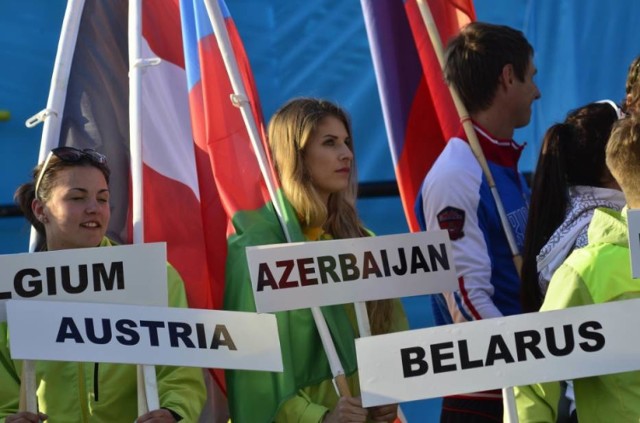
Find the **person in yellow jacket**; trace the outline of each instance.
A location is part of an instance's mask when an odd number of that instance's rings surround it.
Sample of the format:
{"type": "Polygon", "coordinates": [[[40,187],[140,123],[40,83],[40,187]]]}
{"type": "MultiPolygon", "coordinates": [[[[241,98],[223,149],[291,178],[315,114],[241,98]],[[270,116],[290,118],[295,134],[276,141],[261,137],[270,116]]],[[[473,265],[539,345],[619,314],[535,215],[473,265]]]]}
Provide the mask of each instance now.
{"type": "MultiPolygon", "coordinates": [[[[640,281],[632,279],[628,241],[627,213],[629,208],[640,208],[640,117],[632,116],[616,122],[606,149],[606,163],[625,195],[628,207],[619,212],[604,208],[596,209],[588,230],[588,246],[574,251],[553,275],[541,311],[550,310],[636,298],[640,298],[640,281]]],[[[634,371],[575,379],[574,383],[577,419],[580,423],[619,422],[638,422],[640,418],[640,371],[634,371]]],[[[556,422],[558,400],[562,392],[558,382],[549,382],[515,388],[519,422],[556,422]]]]}
{"type": "MultiPolygon", "coordinates": [[[[47,417],[53,422],[89,422],[93,423],[136,422],[143,423],[196,422],[204,405],[206,392],[201,368],[157,366],[157,373],[160,408],[138,417],[136,365],[39,361],[36,366],[37,391],[40,414],[18,411],[21,363],[12,361],[10,357],[6,323],[0,326],[0,423],[36,422],[47,417]]],[[[34,181],[21,185],[16,192],[15,198],[28,220],[45,239],[40,249],[48,251],[73,248],[108,247],[114,244],[105,236],[110,217],[108,180],[110,173],[105,156],[93,150],[81,150],[70,147],[60,147],[52,150],[43,164],[34,169],[34,181]]],[[[170,306],[187,307],[187,302],[183,282],[176,270],[168,264],[167,280],[170,306]]]]}

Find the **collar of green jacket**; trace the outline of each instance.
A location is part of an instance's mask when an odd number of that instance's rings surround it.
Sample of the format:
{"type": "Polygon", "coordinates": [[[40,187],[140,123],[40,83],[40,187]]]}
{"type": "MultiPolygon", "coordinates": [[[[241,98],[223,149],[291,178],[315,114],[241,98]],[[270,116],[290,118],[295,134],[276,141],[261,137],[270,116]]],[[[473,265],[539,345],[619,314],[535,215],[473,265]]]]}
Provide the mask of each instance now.
{"type": "Polygon", "coordinates": [[[599,208],[595,210],[593,217],[588,230],[589,245],[600,244],[611,244],[624,247],[628,247],[627,212],[627,206],[620,212],[605,208],[599,208]]]}

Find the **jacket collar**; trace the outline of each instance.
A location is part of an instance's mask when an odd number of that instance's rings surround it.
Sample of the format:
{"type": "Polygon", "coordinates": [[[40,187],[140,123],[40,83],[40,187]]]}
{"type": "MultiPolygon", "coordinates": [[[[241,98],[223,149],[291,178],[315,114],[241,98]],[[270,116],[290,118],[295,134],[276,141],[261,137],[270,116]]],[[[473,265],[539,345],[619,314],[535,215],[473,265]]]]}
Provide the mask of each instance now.
{"type": "Polygon", "coordinates": [[[628,247],[628,242],[627,207],[625,206],[621,212],[606,208],[599,208],[595,210],[592,220],[589,226],[588,233],[589,244],[604,243],[618,245],[624,247],[628,247]]]}
{"type": "MultiPolygon", "coordinates": [[[[512,139],[499,139],[494,137],[477,123],[473,122],[474,127],[481,147],[487,161],[492,162],[503,167],[516,168],[523,149],[526,144],[521,145],[517,143],[512,139]]],[[[462,127],[460,127],[458,137],[468,143],[468,139],[462,127]]]]}

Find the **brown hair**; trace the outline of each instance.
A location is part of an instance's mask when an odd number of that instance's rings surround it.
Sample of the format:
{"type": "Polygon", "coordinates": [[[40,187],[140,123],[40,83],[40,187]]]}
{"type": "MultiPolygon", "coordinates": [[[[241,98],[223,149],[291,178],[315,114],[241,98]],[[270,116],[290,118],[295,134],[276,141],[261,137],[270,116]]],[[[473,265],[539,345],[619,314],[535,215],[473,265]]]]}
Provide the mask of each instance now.
{"type": "MultiPolygon", "coordinates": [[[[357,215],[355,203],[357,195],[357,174],[354,158],[348,188],[343,191],[331,194],[326,205],[315,188],[304,164],[305,148],[321,122],[328,117],[335,117],[343,123],[350,138],[352,138],[350,120],[346,112],[338,106],[326,100],[311,98],[296,98],[283,105],[272,117],[268,126],[268,140],[275,167],[280,179],[284,193],[296,212],[303,228],[320,227],[336,239],[370,236],[357,215]]],[[[368,302],[373,334],[384,333],[388,331],[391,320],[392,302],[386,300],[368,302]]],[[[353,148],[351,143],[348,148],[353,148]]]]}
{"type": "Polygon", "coordinates": [[[612,131],[606,150],[606,163],[610,171],[620,186],[630,207],[635,208],[640,208],[640,185],[638,182],[640,178],[640,116],[636,115],[632,115],[617,122],[612,131]]]}
{"type": "Polygon", "coordinates": [[[625,88],[626,97],[623,103],[623,109],[625,113],[629,114],[633,112],[637,112],[638,104],[640,101],[640,84],[638,80],[640,73],[640,56],[638,56],[631,63],[628,70],[625,88]]]}
{"type": "MultiPolygon", "coordinates": [[[[94,162],[88,158],[82,158],[78,161],[72,162],[65,161],[52,154],[42,176],[38,190],[38,198],[45,203],[50,199],[51,191],[56,184],[57,176],[63,169],[78,167],[94,167],[100,170],[104,176],[108,185],[110,174],[110,169],[106,163],[102,164],[94,162]]],[[[44,163],[36,165],[32,171],[32,181],[23,184],[18,187],[14,194],[14,200],[28,221],[44,239],[46,236],[44,226],[36,217],[33,212],[32,207],[33,200],[36,198],[35,191],[35,185],[42,170],[44,163]]]]}
{"type": "Polygon", "coordinates": [[[445,67],[444,72],[447,82],[456,88],[469,113],[473,113],[487,109],[491,104],[495,96],[500,76],[505,65],[512,64],[515,75],[520,81],[524,81],[529,64],[533,54],[533,49],[521,31],[516,30],[506,26],[496,25],[480,22],[472,22],[463,28],[461,32],[449,41],[445,54],[445,67]]]}
{"type": "Polygon", "coordinates": [[[550,127],[545,134],[535,170],[524,245],[521,290],[521,301],[524,312],[538,311],[542,304],[543,298],[538,283],[537,256],[554,232],[563,222],[569,202],[568,187],[577,185],[602,186],[604,174],[608,176],[605,161],[605,150],[612,126],[618,118],[616,110],[608,103],[592,103],[570,112],[563,123],[556,124],[550,127]]]}

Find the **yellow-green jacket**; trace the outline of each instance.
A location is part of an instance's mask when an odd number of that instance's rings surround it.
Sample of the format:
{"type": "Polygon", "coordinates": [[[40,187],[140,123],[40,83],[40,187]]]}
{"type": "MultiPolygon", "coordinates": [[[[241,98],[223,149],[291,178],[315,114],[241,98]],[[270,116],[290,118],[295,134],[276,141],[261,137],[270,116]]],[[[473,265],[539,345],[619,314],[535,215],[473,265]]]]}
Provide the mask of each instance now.
{"type": "MultiPolygon", "coordinates": [[[[49,415],[49,423],[95,423],[134,422],[138,415],[137,403],[136,366],[123,364],[38,361],[36,365],[37,391],[39,410],[49,415]]],[[[160,407],[168,409],[181,416],[183,422],[197,422],[205,400],[206,393],[201,369],[184,367],[156,366],[160,407]]],[[[20,380],[22,362],[11,360],[9,352],[7,325],[3,322],[0,326],[0,423],[4,423],[5,417],[18,411],[20,380]]],[[[187,300],[183,282],[179,274],[171,265],[167,264],[167,278],[169,298],[169,305],[175,307],[187,307],[187,300]]],[[[105,237],[99,246],[107,247],[113,244],[105,237]]]]}
{"type": "MultiPolygon", "coordinates": [[[[640,280],[632,279],[631,274],[627,227],[627,209],[620,212],[607,209],[596,209],[588,231],[589,244],[585,248],[574,251],[554,274],[550,283],[541,311],[562,309],[570,307],[636,298],[640,298],[640,280]]],[[[578,418],[579,423],[623,422],[640,422],[640,371],[629,372],[574,379],[574,385],[578,418]]],[[[550,382],[516,388],[516,399],[519,418],[519,422],[556,422],[557,414],[557,406],[561,393],[559,382],[550,382]]]]}
{"type": "MultiPolygon", "coordinates": [[[[317,384],[300,389],[297,394],[284,403],[279,409],[275,419],[275,423],[321,423],[326,414],[334,408],[339,399],[331,379],[325,379],[317,384]]],[[[388,333],[403,331],[408,329],[408,322],[401,303],[399,299],[392,299],[393,306],[388,333]]],[[[360,395],[358,371],[346,376],[350,394],[355,397],[360,395]]],[[[355,335],[359,336],[357,320],[353,304],[343,304],[355,335]]],[[[305,237],[309,240],[333,239],[330,235],[322,233],[319,227],[305,230],[305,237]]]]}

